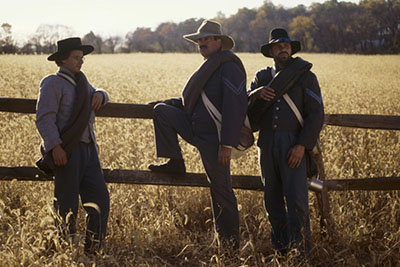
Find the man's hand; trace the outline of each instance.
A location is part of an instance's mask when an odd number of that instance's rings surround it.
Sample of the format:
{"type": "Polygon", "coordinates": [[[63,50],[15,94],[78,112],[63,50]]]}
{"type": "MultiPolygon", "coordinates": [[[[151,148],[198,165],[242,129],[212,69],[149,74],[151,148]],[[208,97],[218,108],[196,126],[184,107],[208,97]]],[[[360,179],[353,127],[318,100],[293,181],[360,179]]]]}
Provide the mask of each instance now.
{"type": "Polygon", "coordinates": [[[275,96],[275,91],[274,89],[270,87],[263,86],[256,89],[254,95],[256,98],[260,99],[260,98],[266,101],[271,101],[275,96]]]}
{"type": "Polygon", "coordinates": [[[67,163],[67,155],[63,148],[62,149],[61,145],[56,145],[52,150],[52,154],[54,163],[56,166],[60,166],[68,164],[67,163]]]}
{"type": "Polygon", "coordinates": [[[288,160],[288,164],[290,168],[295,168],[299,167],[304,154],[305,148],[303,145],[295,145],[295,146],[291,148],[288,152],[287,156],[288,160]]]}
{"type": "Polygon", "coordinates": [[[220,144],[218,155],[218,160],[220,164],[224,166],[228,166],[230,162],[231,158],[231,152],[232,148],[221,145],[220,144]]]}
{"type": "Polygon", "coordinates": [[[104,98],[104,97],[103,93],[99,92],[95,92],[92,96],[92,100],[91,101],[92,105],[92,109],[93,111],[97,111],[101,106],[103,102],[104,98]]]}
{"type": "Polygon", "coordinates": [[[155,106],[157,104],[162,103],[170,105],[172,105],[172,99],[167,99],[165,100],[158,100],[150,102],[147,104],[150,105],[155,106]]]}

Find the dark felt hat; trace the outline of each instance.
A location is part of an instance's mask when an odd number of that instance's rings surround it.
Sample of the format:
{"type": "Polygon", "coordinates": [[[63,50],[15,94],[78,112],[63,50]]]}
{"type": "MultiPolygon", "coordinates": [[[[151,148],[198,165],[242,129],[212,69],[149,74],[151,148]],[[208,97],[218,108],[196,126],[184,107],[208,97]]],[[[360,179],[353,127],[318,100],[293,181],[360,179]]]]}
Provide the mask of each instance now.
{"type": "Polygon", "coordinates": [[[282,43],[282,42],[286,43],[290,43],[292,52],[292,55],[301,50],[301,45],[299,41],[293,41],[290,39],[286,30],[281,28],[274,28],[270,33],[270,35],[269,42],[261,47],[261,53],[266,57],[273,57],[270,53],[270,48],[273,44],[278,43],[282,43]]]}
{"type": "Polygon", "coordinates": [[[47,58],[50,61],[55,61],[58,56],[62,54],[66,54],[74,50],[79,50],[83,51],[83,54],[86,55],[90,53],[94,50],[94,47],[90,45],[82,45],[81,39],[78,37],[71,37],[73,38],[69,38],[61,40],[57,42],[57,52],[54,53],[47,58]]]}

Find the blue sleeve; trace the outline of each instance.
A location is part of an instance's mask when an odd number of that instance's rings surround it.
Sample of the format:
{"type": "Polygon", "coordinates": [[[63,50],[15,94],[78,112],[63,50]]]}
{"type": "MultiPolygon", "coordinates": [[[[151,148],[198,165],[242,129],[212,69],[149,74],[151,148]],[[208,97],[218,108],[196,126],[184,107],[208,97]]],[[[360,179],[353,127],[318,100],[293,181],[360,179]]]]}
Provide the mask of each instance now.
{"type": "Polygon", "coordinates": [[[182,99],[181,97],[177,97],[175,98],[171,98],[171,105],[175,107],[183,110],[183,104],[182,99]]]}
{"type": "Polygon", "coordinates": [[[60,137],[59,130],[56,124],[57,114],[61,100],[62,94],[59,88],[56,84],[56,77],[54,74],[43,79],[40,85],[39,94],[36,109],[36,126],[41,137],[42,137],[45,150],[47,152],[53,149],[57,145],[63,143],[60,137]]]}
{"type": "Polygon", "coordinates": [[[253,80],[250,85],[250,87],[247,92],[247,94],[250,98],[251,97],[253,92],[258,88],[261,86],[267,85],[268,83],[272,78],[270,68],[266,68],[266,69],[259,70],[256,74],[254,79],[253,80]]]}
{"type": "Polygon", "coordinates": [[[322,128],[324,120],[324,110],[321,92],[318,81],[315,75],[310,71],[304,82],[303,86],[304,92],[304,108],[303,112],[304,118],[304,125],[299,135],[297,143],[302,145],[306,147],[306,149],[311,149],[315,146],[322,128]]]}
{"type": "Polygon", "coordinates": [[[222,65],[221,74],[221,83],[223,96],[222,99],[222,112],[221,135],[221,144],[234,147],[239,144],[240,130],[243,125],[247,110],[246,78],[245,74],[235,62],[227,62],[222,65]]]}
{"type": "Polygon", "coordinates": [[[97,88],[93,87],[89,81],[88,80],[86,76],[84,76],[86,80],[89,87],[91,97],[92,95],[97,92],[101,92],[103,95],[103,99],[102,106],[106,105],[109,101],[109,96],[106,90],[105,90],[101,88],[97,88]]]}

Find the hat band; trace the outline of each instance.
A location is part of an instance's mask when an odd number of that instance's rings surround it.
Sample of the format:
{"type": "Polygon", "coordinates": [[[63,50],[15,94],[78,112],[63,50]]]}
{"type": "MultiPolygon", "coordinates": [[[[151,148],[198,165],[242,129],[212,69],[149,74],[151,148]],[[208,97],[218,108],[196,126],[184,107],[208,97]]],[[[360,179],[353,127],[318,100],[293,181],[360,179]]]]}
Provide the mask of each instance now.
{"type": "Polygon", "coordinates": [[[280,43],[289,43],[292,41],[290,39],[285,37],[282,37],[277,39],[273,42],[280,43]]]}

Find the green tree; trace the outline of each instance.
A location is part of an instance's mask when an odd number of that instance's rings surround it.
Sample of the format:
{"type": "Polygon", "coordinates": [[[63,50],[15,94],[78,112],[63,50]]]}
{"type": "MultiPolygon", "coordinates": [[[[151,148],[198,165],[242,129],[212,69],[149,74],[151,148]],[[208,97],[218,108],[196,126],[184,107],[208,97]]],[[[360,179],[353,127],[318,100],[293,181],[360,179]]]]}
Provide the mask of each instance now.
{"type": "Polygon", "coordinates": [[[183,37],[179,35],[178,28],[177,24],[170,22],[166,22],[168,23],[163,23],[158,26],[156,30],[157,35],[159,44],[160,44],[163,53],[164,52],[174,52],[179,51],[179,50],[181,46],[179,43],[183,40],[178,40],[183,37]]]}
{"type": "Polygon", "coordinates": [[[370,13],[371,17],[375,18],[377,23],[378,23],[377,27],[380,44],[386,49],[392,52],[399,52],[400,50],[400,0],[364,0],[359,4],[366,8],[370,13]]]}
{"type": "Polygon", "coordinates": [[[293,19],[289,26],[290,31],[290,35],[292,39],[299,40],[302,46],[302,50],[305,51],[317,51],[317,49],[314,45],[314,41],[313,37],[317,29],[317,27],[314,22],[312,18],[313,17],[308,17],[300,15],[293,19]]]}
{"type": "Polygon", "coordinates": [[[340,52],[352,52],[348,50],[354,46],[355,42],[359,42],[358,34],[352,29],[352,23],[354,20],[357,13],[357,5],[352,3],[340,2],[336,0],[330,0],[322,4],[316,3],[312,4],[310,13],[317,28],[314,37],[314,41],[321,52],[331,52],[335,53],[340,52]]]}
{"type": "Polygon", "coordinates": [[[249,30],[249,25],[255,18],[257,13],[256,9],[240,8],[236,14],[228,18],[223,21],[219,21],[222,23],[224,33],[231,36],[235,42],[235,51],[250,51],[254,52],[254,48],[258,45],[252,36],[249,30]]]}
{"type": "Polygon", "coordinates": [[[98,54],[102,53],[103,40],[102,39],[100,36],[96,36],[93,32],[94,31],[90,31],[88,34],[84,35],[84,36],[82,39],[82,43],[89,45],[92,45],[94,48],[94,53],[98,53],[98,54]]]}
{"type": "Polygon", "coordinates": [[[12,34],[11,30],[12,26],[11,25],[7,23],[3,23],[1,26],[0,37],[0,53],[7,53],[5,54],[16,53],[17,51],[17,47],[15,44],[15,43],[12,38],[12,34]]]}
{"type": "Polygon", "coordinates": [[[126,34],[127,44],[130,52],[161,52],[161,47],[158,42],[156,35],[150,28],[138,28],[133,32],[126,34]]]}

